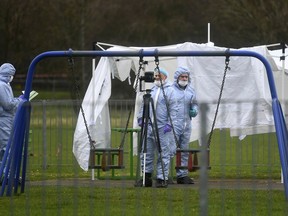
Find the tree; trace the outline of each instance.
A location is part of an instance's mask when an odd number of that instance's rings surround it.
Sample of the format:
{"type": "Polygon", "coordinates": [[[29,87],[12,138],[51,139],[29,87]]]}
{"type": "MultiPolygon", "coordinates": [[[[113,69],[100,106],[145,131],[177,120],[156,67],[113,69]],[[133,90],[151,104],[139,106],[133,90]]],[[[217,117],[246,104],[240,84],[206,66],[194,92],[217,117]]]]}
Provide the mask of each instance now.
{"type": "MultiPolygon", "coordinates": [[[[70,48],[77,50],[91,50],[93,43],[98,41],[129,46],[158,46],[186,42],[207,43],[207,23],[211,22],[211,40],[218,46],[236,48],[275,43],[287,40],[288,32],[287,20],[288,2],[284,0],[272,1],[256,0],[252,1],[248,0],[205,0],[197,1],[175,0],[148,0],[144,1],[126,0],[109,1],[101,0],[55,0],[45,1],[27,0],[23,1],[17,0],[0,0],[0,63],[8,61],[14,64],[17,69],[17,74],[26,74],[29,64],[36,55],[49,50],[66,50],[70,48]]],[[[48,59],[37,64],[37,73],[50,74],[66,74],[71,77],[67,68],[67,61],[62,59],[48,59]]],[[[91,59],[87,58],[83,59],[78,58],[75,65],[77,76],[81,81],[82,92],[85,91],[91,75],[91,59]]]]}
{"type": "Polygon", "coordinates": [[[288,30],[288,25],[285,21],[288,17],[288,2],[285,0],[272,1],[256,0],[252,1],[246,0],[237,0],[239,1],[228,0],[210,1],[208,13],[210,17],[212,25],[214,29],[215,37],[215,43],[223,46],[234,47],[243,47],[268,44],[272,44],[287,40],[288,30]]]}

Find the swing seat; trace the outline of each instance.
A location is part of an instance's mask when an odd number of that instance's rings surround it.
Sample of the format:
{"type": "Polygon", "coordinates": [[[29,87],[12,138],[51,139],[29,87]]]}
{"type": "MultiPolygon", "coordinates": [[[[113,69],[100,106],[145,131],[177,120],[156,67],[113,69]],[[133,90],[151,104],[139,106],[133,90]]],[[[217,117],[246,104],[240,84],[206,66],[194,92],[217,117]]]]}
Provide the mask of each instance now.
{"type": "MultiPolygon", "coordinates": [[[[201,165],[199,165],[198,158],[198,153],[202,153],[200,149],[177,149],[176,152],[176,164],[175,169],[188,169],[189,172],[194,172],[200,169],[201,165]],[[181,161],[181,157],[182,153],[187,153],[187,152],[189,153],[188,160],[188,164],[186,165],[182,165],[181,161]]],[[[207,155],[208,153],[207,162],[207,168],[210,169],[211,169],[210,165],[210,161],[209,157],[210,155],[210,151],[211,150],[207,149],[207,155]]]]}
{"type": "Polygon", "coordinates": [[[96,149],[91,149],[90,151],[89,164],[89,169],[101,169],[104,171],[108,171],[111,169],[121,169],[125,168],[123,164],[123,154],[124,152],[122,148],[98,148],[96,149]]]}

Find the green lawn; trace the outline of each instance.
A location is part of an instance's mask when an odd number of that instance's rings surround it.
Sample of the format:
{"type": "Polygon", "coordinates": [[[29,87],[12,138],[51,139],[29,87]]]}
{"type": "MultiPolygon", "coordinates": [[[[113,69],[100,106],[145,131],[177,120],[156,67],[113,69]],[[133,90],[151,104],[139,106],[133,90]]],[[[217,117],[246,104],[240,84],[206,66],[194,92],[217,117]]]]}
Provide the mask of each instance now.
{"type": "Polygon", "coordinates": [[[287,203],[283,195],[283,191],[274,191],[228,190],[210,189],[208,193],[208,200],[206,200],[209,209],[202,209],[201,206],[206,204],[199,201],[202,195],[192,187],[159,189],[151,188],[113,188],[113,185],[109,188],[104,188],[90,187],[78,185],[78,187],[66,187],[62,186],[54,187],[49,186],[41,187],[35,186],[27,189],[26,193],[18,196],[0,198],[0,214],[4,215],[100,215],[197,215],[206,211],[208,215],[278,215],[288,215],[287,203]]]}

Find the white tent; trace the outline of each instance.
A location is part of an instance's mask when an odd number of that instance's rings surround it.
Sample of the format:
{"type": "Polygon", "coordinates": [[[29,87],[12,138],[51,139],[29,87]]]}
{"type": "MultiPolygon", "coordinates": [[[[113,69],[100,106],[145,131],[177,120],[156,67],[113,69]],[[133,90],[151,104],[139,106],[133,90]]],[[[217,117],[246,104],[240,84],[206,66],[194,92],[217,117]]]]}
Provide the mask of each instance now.
{"type": "MultiPolygon", "coordinates": [[[[230,57],[230,70],[227,74],[221,103],[216,123],[215,128],[229,128],[232,136],[241,136],[254,133],[265,133],[274,131],[274,122],[271,107],[271,97],[264,65],[258,59],[250,57],[230,57]],[[253,105],[252,101],[257,101],[257,106],[253,105]]],[[[102,57],[96,68],[93,68],[93,75],[82,104],[89,129],[92,139],[96,141],[96,147],[106,148],[110,148],[110,120],[108,107],[107,103],[111,93],[111,77],[115,77],[123,81],[130,78],[130,71],[138,72],[139,57],[102,57]]],[[[196,90],[198,103],[207,103],[209,108],[207,112],[207,132],[210,128],[215,114],[216,104],[219,96],[225,65],[225,57],[159,57],[160,62],[159,66],[165,68],[169,73],[168,80],[173,81],[173,74],[178,66],[185,66],[191,69],[192,77],[192,84],[196,90]]],[[[78,162],[82,169],[88,170],[88,166],[90,146],[82,114],[80,112],[78,118],[77,124],[74,135],[73,152],[78,162]]],[[[156,48],[160,51],[183,51],[187,50],[200,51],[225,51],[227,48],[212,46],[211,43],[205,44],[198,44],[187,42],[186,43],[159,47],[124,47],[115,45],[108,49],[110,51],[133,51],[142,49],[154,51],[156,48]]],[[[275,77],[276,87],[281,80],[281,67],[280,69],[277,62],[277,57],[272,57],[266,46],[259,46],[255,47],[243,48],[239,50],[247,50],[257,52],[267,58],[273,70],[275,77]]],[[[199,116],[192,121],[193,127],[191,141],[200,139],[200,127],[199,116]]],[[[154,57],[144,57],[144,60],[149,62],[145,66],[145,71],[153,71],[155,67],[154,57]]],[[[136,98],[135,115],[141,103],[143,93],[138,93],[136,98]]],[[[137,127],[137,121],[134,117],[134,126],[137,127]]]]}

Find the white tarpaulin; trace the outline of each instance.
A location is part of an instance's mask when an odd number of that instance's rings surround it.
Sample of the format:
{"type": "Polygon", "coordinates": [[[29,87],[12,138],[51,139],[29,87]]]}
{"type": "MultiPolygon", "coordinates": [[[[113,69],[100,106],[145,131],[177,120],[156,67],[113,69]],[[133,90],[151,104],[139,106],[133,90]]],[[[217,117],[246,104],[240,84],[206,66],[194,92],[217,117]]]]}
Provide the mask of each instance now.
{"type": "MultiPolygon", "coordinates": [[[[274,124],[271,108],[271,97],[264,65],[258,59],[250,57],[230,57],[230,68],[232,69],[227,72],[226,79],[216,123],[215,128],[230,128],[232,135],[238,136],[250,134],[246,129],[257,127],[256,133],[269,132],[274,124]],[[258,102],[256,106],[252,102],[254,101],[258,102]]],[[[106,148],[110,148],[110,120],[107,102],[111,93],[111,76],[119,79],[123,81],[130,77],[130,71],[138,72],[139,57],[102,57],[97,67],[93,72],[93,75],[82,104],[86,117],[92,139],[96,141],[96,147],[106,148]]],[[[192,84],[194,87],[197,95],[198,103],[208,103],[207,122],[206,122],[208,132],[210,128],[215,114],[216,105],[219,95],[225,67],[225,57],[159,57],[160,62],[159,66],[165,68],[169,73],[168,79],[173,82],[173,76],[175,71],[178,66],[186,66],[191,70],[192,76],[192,84]]],[[[74,137],[73,152],[82,169],[88,170],[90,144],[87,137],[87,133],[81,112],[80,111],[74,137]]],[[[227,49],[206,44],[197,44],[188,42],[186,43],[160,47],[129,47],[117,46],[107,49],[110,51],[133,51],[142,49],[147,50],[154,50],[156,48],[160,51],[175,51],[179,50],[200,51],[223,51],[227,49]]],[[[253,51],[259,53],[268,59],[273,71],[280,71],[270,54],[266,46],[254,47],[239,49],[253,51]]],[[[198,115],[193,121],[191,140],[198,140],[200,133],[200,124],[198,115]]],[[[154,57],[144,57],[144,61],[148,62],[145,66],[145,71],[153,71],[155,67],[154,57]]],[[[142,98],[143,93],[138,93],[136,99],[135,114],[137,114],[142,98]]],[[[134,117],[134,126],[137,127],[137,121],[134,117]]],[[[135,151],[138,146],[134,146],[135,151]]]]}

